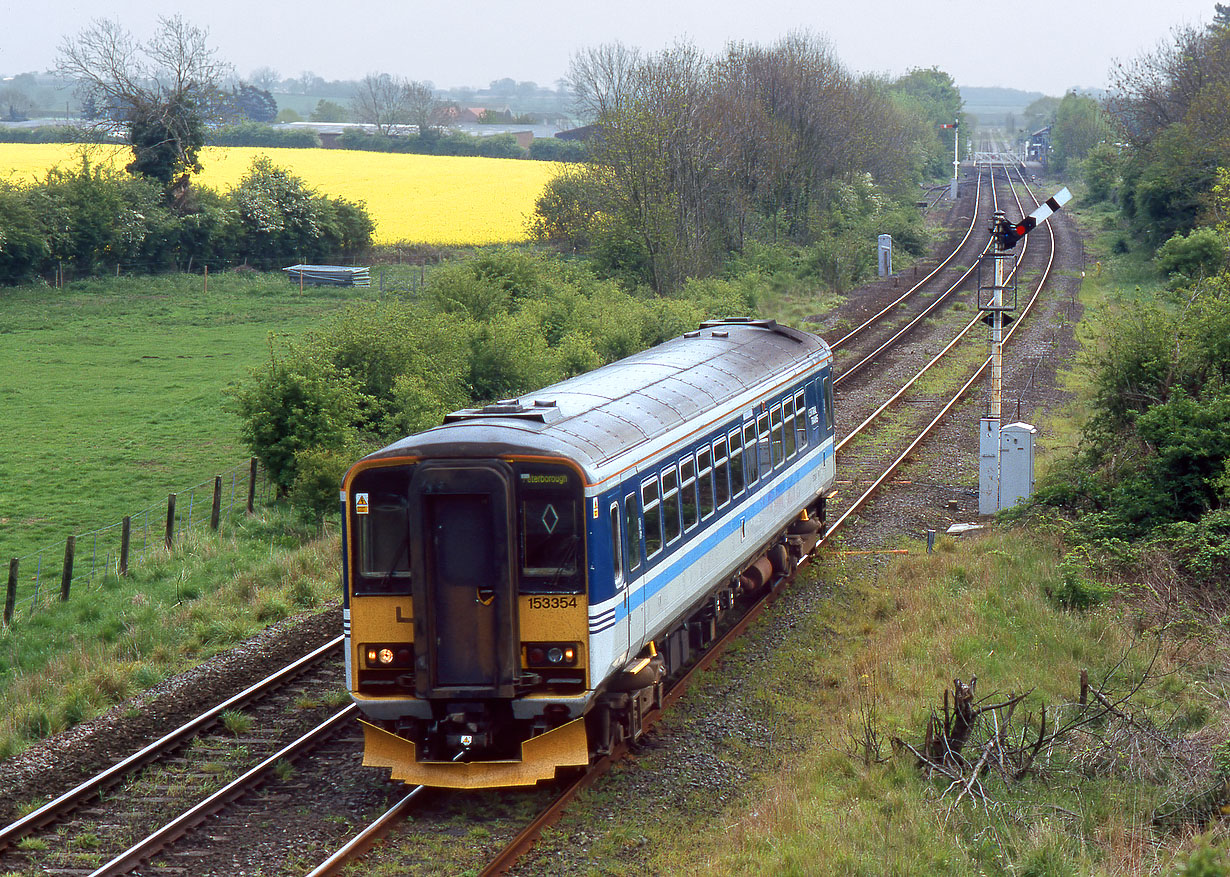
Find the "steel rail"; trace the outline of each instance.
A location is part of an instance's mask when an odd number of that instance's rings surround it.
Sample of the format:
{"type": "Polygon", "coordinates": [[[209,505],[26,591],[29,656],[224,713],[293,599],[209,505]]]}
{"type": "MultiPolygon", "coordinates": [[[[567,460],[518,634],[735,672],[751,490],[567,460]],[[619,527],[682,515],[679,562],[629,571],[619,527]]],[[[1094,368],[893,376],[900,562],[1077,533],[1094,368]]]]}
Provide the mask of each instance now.
{"type": "MultiPolygon", "coordinates": [[[[649,728],[661,718],[662,712],[682,697],[697,675],[711,666],[740,635],[776,601],[785,588],[810,561],[816,550],[842,525],[852,512],[861,507],[964,395],[990,364],[989,356],[975,373],[909,447],[872,485],[857,502],[831,525],[812,551],[800,559],[790,574],[778,577],[768,591],[745,611],[737,621],[723,632],[696,662],[673,683],[662,699],[661,706],[645,715],[642,727],[649,728]]],[[[627,743],[620,743],[609,755],[602,758],[566,786],[547,808],[540,812],[480,873],[480,877],[493,877],[504,874],[531,848],[544,830],[558,821],[573,798],[607,772],[626,753],[627,743]]],[[[306,877],[328,877],[338,872],[342,866],[367,851],[404,816],[410,801],[425,788],[420,785],[306,877]]],[[[981,319],[975,318],[920,372],[842,443],[849,441],[962,339],[981,319]]],[[[859,328],[843,337],[842,342],[865,328],[926,282],[952,258],[968,238],[973,228],[972,227],[953,254],[911,290],[859,328]]],[[[1051,265],[1048,261],[1047,271],[1022,315],[1029,311],[1045,283],[1051,265]]],[[[994,196],[994,172],[992,168],[992,192],[994,196]]],[[[973,271],[971,267],[958,284],[973,271]]]]}
{"type": "Polygon", "coordinates": [[[91,873],[90,877],[113,877],[127,873],[141,864],[193,829],[228,803],[247,791],[280,760],[293,758],[314,745],[357,712],[357,706],[352,703],[244,773],[217,791],[91,873]]]}
{"type": "MultiPolygon", "coordinates": [[[[825,544],[830,536],[853,514],[866,504],[882,485],[905,461],[984,374],[991,364],[992,358],[988,356],[934,418],[910,444],[833,523],[816,545],[825,544]]],[[[839,450],[865,428],[912,384],[935,365],[938,360],[981,319],[976,318],[939,354],[934,358],[901,389],[839,443],[835,450],[839,450]]],[[[1049,278],[1055,257],[1055,237],[1053,228],[1048,222],[1047,227],[1051,245],[1047,262],[1042,275],[1032,295],[1021,312],[1020,318],[1010,327],[1003,340],[1005,344],[1010,340],[1032,310],[1049,278]]],[[[1028,191],[1028,184],[1022,181],[1028,191]]]]}
{"type": "MultiPolygon", "coordinates": [[[[968,269],[924,310],[899,329],[895,333],[862,359],[856,362],[834,378],[834,386],[839,385],[876,360],[879,355],[894,345],[905,335],[945,302],[961,287],[976,270],[977,263],[968,269]]],[[[994,168],[991,168],[991,188],[994,206],[998,209],[998,198],[994,188],[994,168]]],[[[986,244],[981,252],[980,257],[986,253],[994,244],[993,238],[989,236],[986,244]]],[[[1028,249],[1028,238],[1022,245],[1022,256],[1028,249]]],[[[925,278],[918,286],[926,282],[925,278]]],[[[1010,186],[1012,180],[1007,180],[1010,186]]]]}
{"type": "MultiPolygon", "coordinates": [[[[877,322],[895,307],[926,284],[955,258],[968,241],[977,225],[978,215],[978,206],[981,202],[982,192],[982,172],[978,174],[975,204],[970,224],[964,236],[951,253],[930,272],[903,294],[860,325],[829,344],[831,350],[837,350],[850,340],[877,322]]],[[[992,194],[994,189],[992,171],[992,194]]]]}
{"type": "Polygon", "coordinates": [[[220,714],[267,690],[274,688],[297,675],[341,644],[343,638],[339,636],[320,647],[170,732],[102,772],[88,779],[22,818],[17,820],[0,830],[0,850],[4,850],[18,840],[51,823],[118,782],[124,777],[151,762],[161,753],[178,745],[218,720],[220,714]]]}

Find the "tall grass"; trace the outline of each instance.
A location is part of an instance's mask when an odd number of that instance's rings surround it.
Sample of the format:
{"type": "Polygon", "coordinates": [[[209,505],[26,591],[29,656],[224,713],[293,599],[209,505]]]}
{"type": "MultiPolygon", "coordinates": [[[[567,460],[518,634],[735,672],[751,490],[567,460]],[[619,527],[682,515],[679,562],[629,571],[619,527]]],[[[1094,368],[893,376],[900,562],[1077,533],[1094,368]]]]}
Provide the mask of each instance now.
{"type": "Polygon", "coordinates": [[[966,801],[956,806],[946,779],[927,780],[904,749],[893,755],[891,737],[919,745],[930,713],[954,678],[978,678],[978,695],[996,698],[1029,691],[1025,706],[1035,713],[1045,704],[1051,717],[1078,698],[1080,671],[1120,693],[1149,670],[1152,681],[1133,698],[1131,710],[1163,719],[1200,712],[1198,675],[1212,668],[1216,653],[1196,643],[1185,653],[1186,665],[1171,651],[1151,665],[1154,654],[1130,611],[1067,612],[1048,596],[1065,575],[1062,547],[1049,539],[1003,533],[960,545],[943,538],[939,551],[896,559],[880,571],[865,561],[832,559],[821,575],[839,588],[815,615],[799,620],[774,657],[764,688],[794,733],[807,742],[782,775],[758,778],[765,785],[720,818],[731,828],[716,844],[712,835],[674,830],[658,854],[658,864],[694,874],[1043,874],[1134,873],[1163,866],[1174,854],[1148,824],[1153,809],[1187,781],[1175,764],[1153,765],[1161,773],[1136,776],[1110,766],[1099,772],[1057,748],[1030,778],[1010,789],[996,782],[994,772],[983,779],[996,807],[966,801]],[[874,687],[875,723],[883,746],[880,763],[858,748],[868,719],[868,686],[874,687]]]}
{"type": "Polygon", "coordinates": [[[272,623],[302,612],[322,609],[336,601],[340,576],[336,535],[314,538],[314,530],[282,508],[267,508],[241,522],[230,534],[219,536],[207,531],[190,533],[171,551],[158,550],[126,579],[108,575],[99,588],[78,595],[68,602],[49,602],[20,623],[0,629],[0,758],[7,757],[35,740],[74,725],[200,661],[236,645],[272,623]]]}

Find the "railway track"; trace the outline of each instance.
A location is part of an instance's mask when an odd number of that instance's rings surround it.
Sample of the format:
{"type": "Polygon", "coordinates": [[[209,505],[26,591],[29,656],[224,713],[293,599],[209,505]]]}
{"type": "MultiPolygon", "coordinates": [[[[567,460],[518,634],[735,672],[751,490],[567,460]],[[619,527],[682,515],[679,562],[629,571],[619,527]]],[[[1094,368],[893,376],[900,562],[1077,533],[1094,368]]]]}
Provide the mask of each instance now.
{"type": "MultiPolygon", "coordinates": [[[[982,381],[991,361],[985,356],[969,357],[970,337],[980,323],[975,307],[973,319],[958,319],[954,329],[946,329],[954,320],[936,320],[927,341],[934,341],[937,331],[950,333],[941,350],[906,380],[890,394],[864,420],[844,435],[840,448],[873,431],[912,388],[950,358],[961,354],[972,360],[963,376],[943,399],[936,399],[932,409],[912,412],[912,419],[921,423],[900,447],[885,455],[878,472],[863,480],[863,489],[839,505],[839,513],[820,545],[824,545],[880,490],[959,403],[982,381]]],[[[858,367],[845,373],[856,374],[902,344],[947,302],[949,312],[961,315],[970,312],[952,309],[962,291],[973,296],[970,280],[973,269],[961,270],[955,280],[941,270],[963,252],[981,254],[990,236],[976,234],[980,219],[985,229],[991,212],[1000,207],[992,173],[988,173],[989,207],[978,211],[954,253],[923,280],[838,341],[874,333],[867,331],[880,324],[891,314],[895,319],[887,340],[875,341],[874,350],[855,360],[858,367]],[[906,302],[923,302],[915,307],[902,307],[906,302]]],[[[624,753],[617,751],[561,791],[558,797],[529,823],[480,871],[484,876],[508,873],[546,828],[558,821],[575,796],[606,773],[624,753]]],[[[778,579],[764,598],[752,605],[679,680],[675,681],[663,702],[664,709],[684,695],[691,680],[720,657],[734,640],[775,601],[810,559],[805,557],[793,574],[778,579]]],[[[312,877],[340,873],[346,864],[369,849],[379,835],[393,831],[399,820],[404,819],[412,799],[422,792],[416,789],[353,843],[348,845],[311,873],[312,877]]],[[[1015,326],[1023,326],[1045,286],[1054,257],[1054,233],[1048,229],[1048,240],[1035,246],[1028,264],[1044,266],[1015,326]]],[[[1014,200],[1013,207],[1023,213],[1033,208],[1014,200]]],[[[883,455],[888,442],[875,439],[883,455]]],[[[660,718],[657,712],[649,717],[649,724],[660,718]]],[[[983,177],[980,172],[978,180],[980,194],[983,177]]],[[[1015,200],[1015,188],[1008,189],[1015,200]]]]}
{"type": "MultiPolygon", "coordinates": [[[[262,831],[252,824],[263,821],[272,840],[280,823],[319,798],[322,788],[336,787],[337,772],[354,773],[361,748],[344,715],[339,715],[333,736],[325,729],[312,759],[294,764],[295,751],[263,746],[259,755],[251,750],[269,734],[232,735],[216,748],[206,741],[186,748],[200,751],[209,770],[182,784],[221,789],[210,804],[175,805],[180,822],[145,819],[146,829],[138,829],[115,814],[134,808],[131,803],[96,811],[93,803],[65,805],[74,816],[50,816],[55,807],[27,817],[0,833],[0,869],[39,874],[49,864],[69,874],[228,873],[218,846],[260,845],[262,831]],[[229,787],[217,775],[217,753],[247,748],[247,769],[229,768],[235,783],[229,787]],[[152,841],[116,849],[111,838],[152,841]],[[65,828],[63,819],[83,819],[77,827],[65,828]],[[192,831],[207,818],[208,828],[192,831]],[[40,850],[38,839],[51,838],[40,850]]],[[[925,412],[909,392],[938,367],[939,358],[892,395],[871,379],[874,372],[888,382],[909,357],[896,352],[904,346],[931,348],[938,344],[925,327],[954,324],[958,333],[952,349],[968,351],[977,322],[971,315],[968,271],[986,242],[987,215],[998,203],[996,175],[991,168],[979,168],[974,183],[974,204],[963,217],[963,235],[948,257],[916,284],[834,341],[841,356],[843,401],[853,410],[853,398],[879,395],[875,416],[858,415],[861,425],[842,436],[843,454],[852,455],[856,443],[865,443],[882,457],[889,456],[886,439],[870,439],[869,432],[895,406],[909,409],[915,421],[928,421],[933,429],[961,398],[968,398],[978,385],[977,371],[937,415],[929,405],[925,412]]],[[[454,821],[459,808],[488,809],[489,841],[502,843],[536,815],[525,836],[508,844],[513,853],[488,863],[487,873],[502,873],[567,803],[567,797],[548,812],[549,791],[525,792],[518,806],[507,807],[498,794],[465,796],[382,786],[352,797],[352,822],[300,833],[289,856],[284,842],[271,859],[294,862],[293,873],[333,874],[414,811],[416,830],[430,837],[438,820],[440,837],[456,833],[454,821]],[[384,816],[379,825],[360,833],[355,829],[375,813],[384,816]],[[320,849],[345,848],[322,865],[320,849]]],[[[919,436],[894,455],[894,465],[873,476],[857,466],[847,480],[870,485],[860,496],[841,500],[834,532],[856,513],[924,439],[919,436]]],[[[129,781],[137,797],[163,806],[165,779],[153,779],[152,785],[129,781]]],[[[1039,246],[1023,249],[1022,266],[1039,273],[1045,254],[1039,246]]],[[[94,800],[121,781],[118,774],[82,791],[85,800],[94,800]]],[[[772,599],[751,609],[732,629],[745,627],[772,599]]],[[[193,768],[171,761],[159,770],[190,774],[193,768]]],[[[260,860],[257,852],[234,857],[234,863],[260,860]]],[[[600,769],[586,774],[581,781],[590,784],[602,776],[600,769]]],[[[463,867],[482,866],[481,854],[464,862],[463,867]]],[[[668,701],[680,697],[687,683],[672,689],[668,701]]],[[[149,760],[133,769],[156,773],[149,760]]],[[[778,580],[771,594],[780,594],[788,580],[778,580]]],[[[706,655],[705,664],[717,659],[720,649],[706,655]]],[[[1051,252],[1045,263],[1053,261],[1054,234],[1050,232],[1051,252]]],[[[986,358],[969,357],[974,368],[986,358]]],[[[278,733],[280,743],[295,735],[278,733]]],[[[1024,313],[1011,332],[1025,323],[1024,313]]]]}
{"type": "Polygon", "coordinates": [[[335,710],[341,637],[336,638],[174,729],[110,767],[90,777],[25,816],[0,829],[0,869],[7,873],[119,874],[145,862],[271,772],[280,761],[289,760],[312,741],[343,724],[351,709],[335,710]],[[332,714],[328,722],[321,723],[321,714],[332,714]],[[292,747],[285,742],[299,738],[292,747]]]}

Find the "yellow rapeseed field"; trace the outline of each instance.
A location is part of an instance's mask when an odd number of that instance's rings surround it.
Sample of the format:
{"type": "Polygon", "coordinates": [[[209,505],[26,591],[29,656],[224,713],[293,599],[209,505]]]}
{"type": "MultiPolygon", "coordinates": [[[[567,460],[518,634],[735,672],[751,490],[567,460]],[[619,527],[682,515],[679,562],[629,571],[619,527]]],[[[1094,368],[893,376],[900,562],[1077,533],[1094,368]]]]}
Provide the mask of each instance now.
{"type": "MultiPolygon", "coordinates": [[[[322,194],[365,203],[376,225],[375,238],[378,243],[413,242],[436,244],[484,244],[522,241],[526,238],[526,220],[547,181],[558,171],[554,163],[525,160],[390,154],[347,150],[228,147],[208,147],[200,155],[204,171],[197,178],[198,183],[223,192],[235,185],[250,167],[253,157],[266,154],[275,165],[289,170],[322,194]]],[[[131,160],[131,153],[124,147],[62,144],[0,144],[0,177],[20,182],[41,178],[51,166],[78,164],[82,149],[87,147],[92,164],[109,163],[121,168],[131,160]]]]}

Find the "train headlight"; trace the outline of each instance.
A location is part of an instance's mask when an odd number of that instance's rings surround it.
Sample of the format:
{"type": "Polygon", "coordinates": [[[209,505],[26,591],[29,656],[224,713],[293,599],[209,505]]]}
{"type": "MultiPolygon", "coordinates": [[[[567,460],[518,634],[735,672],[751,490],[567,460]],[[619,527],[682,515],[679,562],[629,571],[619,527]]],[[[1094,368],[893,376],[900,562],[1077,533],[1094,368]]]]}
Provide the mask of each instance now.
{"type": "Polygon", "coordinates": [[[414,660],[413,644],[405,643],[378,643],[364,645],[361,653],[365,659],[365,667],[370,668],[407,668],[413,666],[414,660]]]}
{"type": "Polygon", "coordinates": [[[578,643],[526,643],[525,648],[526,666],[531,667],[570,666],[576,665],[579,652],[578,643]]]}

